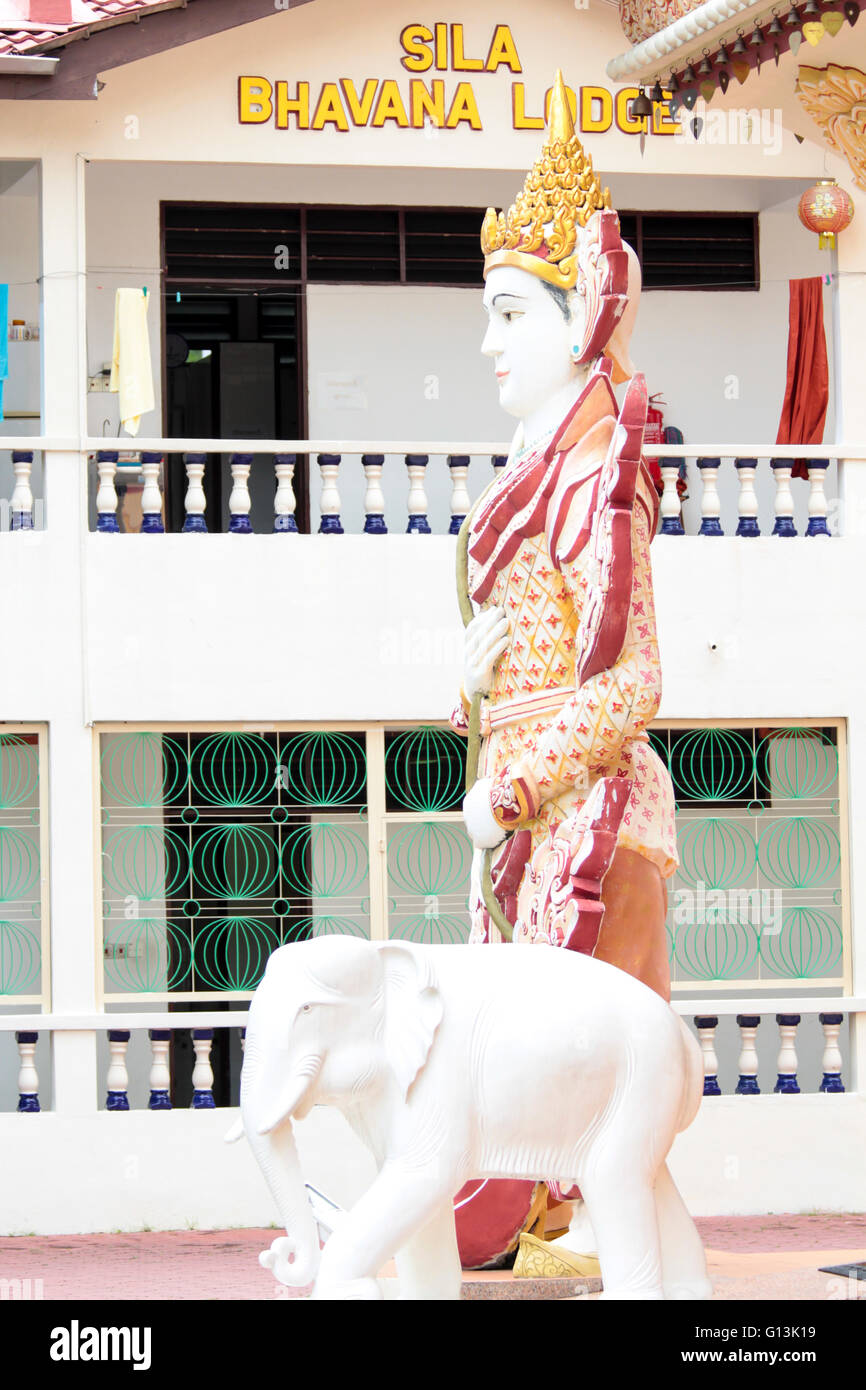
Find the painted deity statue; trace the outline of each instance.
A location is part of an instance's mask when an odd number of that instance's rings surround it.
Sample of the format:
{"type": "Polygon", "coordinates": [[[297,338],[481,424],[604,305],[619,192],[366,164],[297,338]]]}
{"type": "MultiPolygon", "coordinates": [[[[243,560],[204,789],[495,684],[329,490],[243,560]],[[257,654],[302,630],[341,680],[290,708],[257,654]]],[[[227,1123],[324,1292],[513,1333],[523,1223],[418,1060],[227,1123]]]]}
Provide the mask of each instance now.
{"type": "MultiPolygon", "coordinates": [[[[627,349],[641,289],[637,257],[621,239],[617,215],[576,136],[561,73],[551,95],[546,144],[508,213],[487,212],[482,230],[488,327],[481,350],[493,360],[502,408],[519,419],[507,464],[473,508],[461,534],[465,650],[463,686],[451,725],[470,740],[464,820],[475,850],[470,898],[473,941],[552,945],[591,954],[626,971],[669,999],[665,881],[677,867],[673,789],[667,770],[648,742],[647,727],[660,706],[661,680],[649,548],[657,523],[658,496],[641,453],[647,405],[645,380],[633,370],[627,349]]],[[[571,1214],[568,1174],[551,1174],[545,1187],[517,1181],[469,1185],[455,1203],[464,1265],[501,1263],[545,1207],[548,1233],[567,1227],[571,1214]]]]}

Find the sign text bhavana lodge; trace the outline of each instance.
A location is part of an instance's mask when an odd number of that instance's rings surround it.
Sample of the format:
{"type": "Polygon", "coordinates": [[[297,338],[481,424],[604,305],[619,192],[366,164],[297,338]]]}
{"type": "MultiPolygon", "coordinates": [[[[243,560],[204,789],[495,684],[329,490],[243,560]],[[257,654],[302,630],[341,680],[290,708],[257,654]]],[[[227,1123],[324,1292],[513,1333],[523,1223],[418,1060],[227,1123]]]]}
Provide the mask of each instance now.
{"type": "MultiPolygon", "coordinates": [[[[344,77],[321,83],[317,91],[309,81],[274,80],[260,75],[241,75],[238,80],[238,118],[241,125],[272,125],[279,129],[323,130],[330,128],[346,133],[353,127],[420,129],[424,127],[483,129],[479,100],[486,76],[505,68],[515,75],[524,72],[509,25],[495,25],[486,52],[467,53],[462,24],[437,22],[431,26],[410,23],[400,32],[400,63],[409,76],[405,79],[368,77],[359,81],[344,77]],[[417,75],[435,72],[477,75],[456,80],[417,75]]],[[[567,91],[575,125],[583,132],[603,133],[613,126],[625,133],[640,134],[646,130],[645,119],[631,115],[630,103],[638,94],[638,88],[624,88],[615,93],[602,86],[590,85],[567,91]]],[[[545,94],[543,111],[528,109],[524,81],[511,82],[511,113],[513,129],[543,130],[550,91],[545,94]]],[[[670,120],[666,103],[653,104],[653,134],[677,134],[679,126],[670,120]]]]}

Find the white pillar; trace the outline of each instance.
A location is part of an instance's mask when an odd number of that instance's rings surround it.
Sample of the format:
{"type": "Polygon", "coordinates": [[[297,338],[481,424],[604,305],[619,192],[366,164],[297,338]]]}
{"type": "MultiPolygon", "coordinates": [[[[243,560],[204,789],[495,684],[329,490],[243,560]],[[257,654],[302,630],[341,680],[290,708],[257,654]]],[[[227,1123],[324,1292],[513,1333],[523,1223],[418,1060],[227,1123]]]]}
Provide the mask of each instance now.
{"type": "Polygon", "coordinates": [[[19,1099],[17,1108],[20,1113],[39,1113],[40,1107],[38,1096],[38,1075],[35,1063],[35,1053],[38,1040],[38,1032],[17,1032],[15,1036],[19,1053],[19,1064],[18,1083],[19,1099]]]}
{"type": "Polygon", "coordinates": [[[107,1077],[107,1093],[106,1109],[112,1111],[129,1110],[128,1092],[129,1080],[126,1059],[131,1034],[129,1030],[110,1030],[108,1034],[110,1059],[107,1077]]]}
{"type": "Polygon", "coordinates": [[[680,459],[660,459],[659,466],[664,489],[660,504],[660,513],[661,519],[660,534],[683,535],[684,531],[681,515],[681,503],[677,487],[680,459]]]}
{"type": "Polygon", "coordinates": [[[214,1100],[212,1090],[214,1079],[210,1058],[214,1029],[193,1029],[192,1040],[195,1057],[192,1079],[194,1088],[191,1108],[214,1108],[214,1100]]]}
{"type": "Polygon", "coordinates": [[[797,1078],[798,1062],[796,1046],[796,1032],[802,1017],[797,1014],[776,1014],[776,1021],[779,1028],[780,1042],[777,1065],[778,1077],[774,1089],[776,1093],[787,1094],[797,1094],[800,1090],[797,1078]]]}
{"type": "Polygon", "coordinates": [[[759,1094],[758,1078],[759,1060],[756,1047],[756,1036],[761,1020],[759,1015],[748,1015],[740,1014],[735,1018],[741,1031],[741,1049],[738,1066],[739,1076],[735,1094],[759,1094]]]}
{"type": "MultiPolygon", "coordinates": [[[[97,981],[103,965],[98,947],[94,882],[96,863],[92,808],[94,781],[93,743],[86,700],[85,664],[87,657],[82,608],[82,536],[88,542],[87,462],[81,451],[45,454],[47,549],[45,564],[51,578],[51,608],[56,632],[62,634],[62,653],[57,652],[64,678],[51,682],[38,717],[49,718],[48,769],[50,800],[51,996],[54,1013],[92,1012],[98,1008],[97,981]]],[[[86,419],[84,164],[75,154],[49,153],[42,159],[42,371],[43,427],[47,435],[81,439],[86,419]]],[[[95,1111],[97,1102],[97,1071],[95,1031],[52,1031],[52,1109],[62,1113],[95,1111]]]]}
{"type": "Polygon", "coordinates": [[[31,487],[31,478],[33,459],[33,452],[28,450],[16,451],[12,452],[12,465],[15,482],[10,504],[12,530],[33,530],[33,497],[31,487]]]}
{"type": "Polygon", "coordinates": [[[233,534],[251,534],[252,530],[250,518],[251,500],[249,489],[249,477],[254,455],[248,454],[236,453],[231,455],[230,465],[233,484],[229,499],[229,509],[230,515],[229,532],[233,534]]]}
{"type": "Polygon", "coordinates": [[[160,486],[160,474],[162,466],[162,454],[146,451],[141,454],[141,471],[144,482],[141,498],[142,518],[141,532],[145,534],[161,534],[164,530],[162,515],[162,496],[160,486]]]}
{"type": "Polygon", "coordinates": [[[755,489],[755,476],[758,462],[757,458],[736,458],[735,463],[739,481],[738,512],[739,519],[735,535],[747,537],[756,537],[760,535],[758,523],[758,501],[755,489]]]}
{"type": "Polygon", "coordinates": [[[452,483],[450,534],[457,535],[471,507],[471,499],[468,489],[468,474],[470,463],[470,455],[449,455],[448,462],[452,483]]]}
{"type": "Polygon", "coordinates": [[[296,454],[275,454],[274,459],[276,485],[274,507],[274,533],[297,533],[297,523],[295,517],[296,499],[293,487],[293,480],[296,463],[296,454]]]}
{"type": "Polygon", "coordinates": [[[152,1061],[149,1080],[150,1086],[149,1110],[171,1110],[170,1091],[170,1067],[169,1058],[171,1039],[171,1032],[167,1029],[150,1030],[152,1061]]]}
{"type": "Polygon", "coordinates": [[[320,453],[317,457],[322,486],[319,505],[320,515],[319,533],[324,534],[344,534],[340,518],[340,510],[341,504],[338,486],[338,478],[341,455],[320,453]]]}
{"type": "Polygon", "coordinates": [[[719,457],[697,459],[697,467],[700,472],[702,484],[700,535],[723,536],[720,520],[721,507],[718,489],[718,472],[721,462],[719,457]]]}
{"type": "Polygon", "coordinates": [[[818,1016],[824,1035],[824,1047],[822,1059],[822,1080],[819,1090],[826,1093],[843,1093],[845,1089],[841,1073],[843,1061],[839,1043],[839,1035],[844,1016],[840,1013],[823,1012],[818,1016]]]}
{"type": "Polygon", "coordinates": [[[784,537],[795,537],[797,533],[794,522],[794,501],[791,489],[791,480],[793,459],[771,459],[771,466],[776,482],[775,505],[775,518],[773,535],[784,537]]]}
{"type": "Polygon", "coordinates": [[[362,454],[361,461],[365,476],[365,491],[364,506],[365,514],[364,533],[369,534],[387,534],[387,528],[384,518],[385,500],[381,485],[384,460],[384,454],[362,454]]]}
{"type": "Polygon", "coordinates": [[[207,527],[205,519],[206,499],[203,484],[203,480],[207,459],[207,454],[193,452],[184,455],[187,488],[185,496],[185,519],[181,530],[186,533],[207,533],[207,527]]]}
{"type": "MultiPolygon", "coordinates": [[[[856,217],[840,237],[835,260],[839,275],[832,285],[834,329],[835,438],[855,444],[866,445],[866,392],[863,388],[863,325],[866,321],[866,222],[856,217]]],[[[866,719],[861,715],[862,701],[848,715],[850,912],[852,927],[852,951],[850,993],[866,995],[866,719]]],[[[832,514],[829,526],[861,554],[866,534],[866,460],[852,460],[838,459],[840,506],[834,527],[832,514]]],[[[850,1019],[851,1075],[848,1088],[866,1093],[866,1013],[850,1019]]],[[[855,186],[848,162],[830,155],[831,171],[855,200],[863,195],[855,186]]]]}
{"type": "Polygon", "coordinates": [[[96,498],[97,522],[97,532],[113,534],[118,532],[119,528],[117,517],[118,498],[115,485],[118,461],[118,450],[99,450],[96,456],[96,463],[99,482],[96,498]]]}
{"type": "Polygon", "coordinates": [[[696,1016],[694,1021],[701,1047],[703,1057],[704,1079],[703,1095],[720,1095],[721,1091],[718,1083],[718,1061],[714,1045],[715,1031],[718,1025],[719,1020],[717,1016],[696,1016]]]}

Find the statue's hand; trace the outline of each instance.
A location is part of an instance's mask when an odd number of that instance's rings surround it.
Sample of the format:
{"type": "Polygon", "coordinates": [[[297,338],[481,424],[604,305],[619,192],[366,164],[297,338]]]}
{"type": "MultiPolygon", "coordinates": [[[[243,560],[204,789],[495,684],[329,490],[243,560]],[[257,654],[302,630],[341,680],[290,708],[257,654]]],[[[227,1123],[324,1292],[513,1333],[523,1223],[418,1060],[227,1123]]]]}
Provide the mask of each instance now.
{"type": "Polygon", "coordinates": [[[463,814],[467,832],[476,850],[492,849],[499,845],[508,833],[502,828],[493,815],[490,797],[492,778],[479,778],[475,783],[463,802],[463,814]]]}
{"type": "Polygon", "coordinates": [[[495,663],[509,645],[509,628],[504,608],[496,606],[484,610],[475,616],[465,629],[463,691],[469,701],[477,693],[486,693],[491,687],[495,663]]]}

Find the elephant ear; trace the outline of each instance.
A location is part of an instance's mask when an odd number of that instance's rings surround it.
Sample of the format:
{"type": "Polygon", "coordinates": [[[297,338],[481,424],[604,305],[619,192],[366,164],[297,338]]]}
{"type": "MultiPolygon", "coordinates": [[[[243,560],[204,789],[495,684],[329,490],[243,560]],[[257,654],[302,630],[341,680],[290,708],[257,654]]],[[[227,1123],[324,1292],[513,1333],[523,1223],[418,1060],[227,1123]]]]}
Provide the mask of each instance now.
{"type": "Polygon", "coordinates": [[[389,943],[380,947],[385,986],[385,1045],[387,1056],[404,1100],[426,1062],[434,1037],[443,1015],[443,1004],[432,965],[426,956],[406,947],[389,943]]]}

